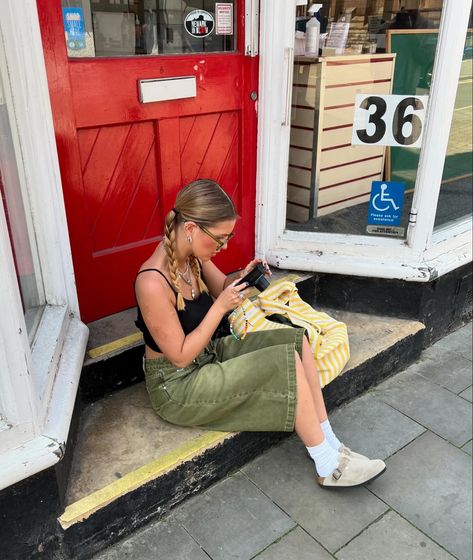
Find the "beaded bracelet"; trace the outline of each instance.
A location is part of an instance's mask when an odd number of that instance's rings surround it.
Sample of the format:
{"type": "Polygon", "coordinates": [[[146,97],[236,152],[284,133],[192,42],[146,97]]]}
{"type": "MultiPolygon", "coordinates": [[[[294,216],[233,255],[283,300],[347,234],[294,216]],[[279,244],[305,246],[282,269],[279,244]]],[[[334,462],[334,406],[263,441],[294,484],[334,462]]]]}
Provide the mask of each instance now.
{"type": "MultiPolygon", "coordinates": [[[[234,339],[238,341],[243,340],[246,336],[248,330],[248,326],[249,322],[244,307],[243,310],[243,315],[244,321],[245,321],[242,335],[240,336],[234,331],[233,326],[233,321],[234,320],[230,319],[229,324],[230,332],[234,339]]],[[[233,314],[229,316],[231,318],[233,314]]]]}

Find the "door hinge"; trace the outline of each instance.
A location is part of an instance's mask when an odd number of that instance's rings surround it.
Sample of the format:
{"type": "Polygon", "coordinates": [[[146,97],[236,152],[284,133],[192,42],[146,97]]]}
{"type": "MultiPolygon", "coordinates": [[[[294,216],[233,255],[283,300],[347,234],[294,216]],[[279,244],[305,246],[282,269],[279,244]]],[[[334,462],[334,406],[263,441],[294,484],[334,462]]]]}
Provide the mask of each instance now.
{"type": "Polygon", "coordinates": [[[259,47],[259,0],[245,0],[245,54],[249,57],[257,57],[259,53],[258,45],[259,47]]]}
{"type": "Polygon", "coordinates": [[[409,214],[409,224],[412,228],[413,227],[417,224],[418,210],[414,208],[412,208],[409,214]]]}

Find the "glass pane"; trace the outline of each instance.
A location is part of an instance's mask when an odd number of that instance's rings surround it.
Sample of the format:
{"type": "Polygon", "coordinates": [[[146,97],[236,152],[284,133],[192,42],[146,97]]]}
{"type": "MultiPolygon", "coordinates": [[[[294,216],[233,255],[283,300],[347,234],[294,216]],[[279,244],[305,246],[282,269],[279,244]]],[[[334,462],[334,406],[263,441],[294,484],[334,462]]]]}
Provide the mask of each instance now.
{"type": "Polygon", "coordinates": [[[40,300],[36,275],[21,192],[9,119],[6,105],[0,103],[0,136],[2,140],[0,144],[0,193],[7,220],[7,224],[13,253],[19,288],[25,314],[26,324],[31,341],[41,314],[40,300]]]}
{"type": "Polygon", "coordinates": [[[232,1],[219,3],[209,0],[62,0],[63,18],[68,55],[72,57],[102,57],[220,52],[231,52],[235,50],[236,42],[236,3],[232,1]]]}
{"type": "Polygon", "coordinates": [[[443,0],[328,0],[317,3],[323,6],[313,18],[306,6],[297,8],[293,94],[287,208],[287,229],[333,233],[405,237],[421,149],[415,135],[420,130],[415,119],[424,117],[439,29],[443,0]],[[383,96],[394,95],[415,97],[408,105],[401,105],[401,97],[389,102],[394,112],[382,106],[383,96]],[[354,118],[361,113],[366,120],[365,128],[354,128],[354,118]],[[357,136],[366,138],[365,143],[357,142],[357,136]],[[367,96],[363,105],[358,95],[367,96]],[[403,147],[392,147],[394,142],[403,147]]]}
{"type": "Polygon", "coordinates": [[[473,77],[473,34],[469,30],[466,40],[462,64],[448,146],[435,222],[435,229],[472,215],[473,191],[472,187],[473,183],[472,177],[473,165],[472,149],[473,129],[473,114],[472,110],[473,100],[473,91],[472,87],[473,77]]]}

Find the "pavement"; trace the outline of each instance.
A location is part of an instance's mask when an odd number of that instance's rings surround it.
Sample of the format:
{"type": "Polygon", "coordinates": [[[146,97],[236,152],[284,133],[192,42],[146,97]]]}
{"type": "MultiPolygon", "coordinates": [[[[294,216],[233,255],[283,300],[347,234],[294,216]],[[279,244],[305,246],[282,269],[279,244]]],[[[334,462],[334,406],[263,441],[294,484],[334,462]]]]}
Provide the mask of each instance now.
{"type": "Polygon", "coordinates": [[[363,487],[341,490],[321,489],[315,481],[313,465],[300,441],[293,435],[231,475],[172,510],[167,517],[152,523],[96,556],[93,560],[161,560],[331,560],[472,560],[472,326],[471,322],[425,351],[418,362],[330,414],[330,419],[338,438],[354,450],[386,461],[388,471],[379,478],[363,487]]]}

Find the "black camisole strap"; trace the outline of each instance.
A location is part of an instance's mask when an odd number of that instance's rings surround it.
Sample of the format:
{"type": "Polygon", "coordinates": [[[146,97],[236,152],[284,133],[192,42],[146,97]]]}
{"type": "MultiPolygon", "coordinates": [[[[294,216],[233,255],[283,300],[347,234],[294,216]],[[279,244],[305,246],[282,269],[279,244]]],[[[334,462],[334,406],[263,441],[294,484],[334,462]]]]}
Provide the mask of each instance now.
{"type": "Polygon", "coordinates": [[[176,293],[176,291],[174,287],[171,283],[161,271],[157,269],[153,268],[148,268],[150,269],[145,269],[138,272],[137,275],[137,276],[142,273],[150,271],[154,271],[159,273],[165,280],[174,293],[176,293]]]}

